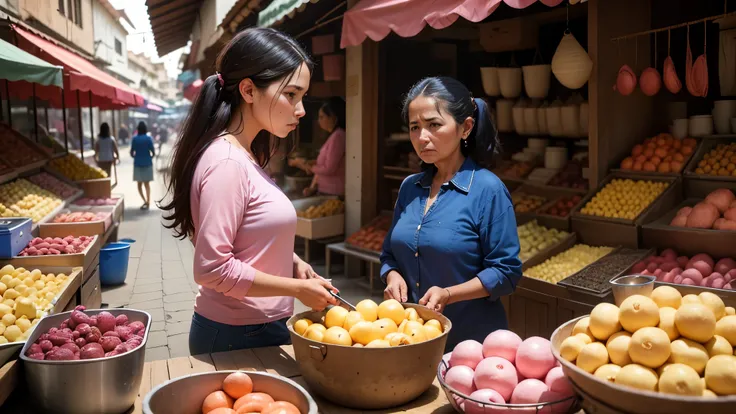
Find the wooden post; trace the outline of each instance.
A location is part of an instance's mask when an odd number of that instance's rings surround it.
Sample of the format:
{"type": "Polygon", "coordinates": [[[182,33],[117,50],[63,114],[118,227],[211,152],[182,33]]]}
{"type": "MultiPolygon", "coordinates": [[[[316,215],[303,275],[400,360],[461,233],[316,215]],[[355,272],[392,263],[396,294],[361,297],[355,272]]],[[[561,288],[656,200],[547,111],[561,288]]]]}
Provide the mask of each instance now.
{"type": "Polygon", "coordinates": [[[64,140],[66,153],[70,152],[69,151],[68,134],[67,115],[65,97],[65,92],[63,88],[61,89],[62,111],[63,120],[64,136],[64,140]]]}
{"type": "Polygon", "coordinates": [[[82,112],[81,102],[80,95],[80,91],[78,90],[76,91],[78,110],[78,128],[80,144],[80,157],[84,162],[84,156],[83,135],[82,112]]]}
{"type": "Polygon", "coordinates": [[[35,141],[37,144],[39,140],[38,137],[38,121],[37,116],[38,116],[37,112],[36,91],[36,83],[32,81],[32,103],[34,123],[34,131],[35,141]]]}
{"type": "Polygon", "coordinates": [[[89,108],[90,124],[91,142],[91,146],[94,151],[95,146],[94,143],[94,128],[93,111],[92,98],[92,94],[90,90],[89,93],[89,108]]]}
{"type": "MultiPolygon", "coordinates": [[[[654,101],[638,90],[628,96],[622,96],[612,88],[616,81],[618,69],[624,64],[633,64],[636,60],[636,48],[633,41],[621,44],[620,50],[611,38],[651,28],[651,6],[649,1],[630,0],[606,1],[598,0],[588,2],[588,52],[594,64],[589,84],[589,147],[590,185],[593,189],[603,180],[608,170],[626,156],[634,145],[640,142],[651,133],[651,123],[654,101]]],[[[638,61],[641,68],[649,66],[650,58],[650,45],[648,37],[646,41],[640,39],[638,47],[638,61]]]]}

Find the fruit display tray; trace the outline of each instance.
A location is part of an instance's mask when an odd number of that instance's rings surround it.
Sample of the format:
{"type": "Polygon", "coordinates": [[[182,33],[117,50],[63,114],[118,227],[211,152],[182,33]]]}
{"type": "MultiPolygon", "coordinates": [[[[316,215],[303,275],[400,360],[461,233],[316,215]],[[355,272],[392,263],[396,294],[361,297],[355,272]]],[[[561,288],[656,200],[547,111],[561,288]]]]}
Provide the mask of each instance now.
{"type": "MultiPolygon", "coordinates": [[[[530,281],[519,285],[532,290],[534,286],[539,286],[540,283],[549,286],[553,286],[557,289],[563,290],[568,290],[569,286],[560,283],[562,282],[552,283],[540,279],[524,276],[522,279],[530,281]]],[[[619,247],[614,247],[612,251],[596,261],[589,264],[570,276],[568,278],[582,272],[589,267],[592,266],[599,261],[604,259],[618,252],[619,247]]],[[[581,243],[578,239],[578,241],[569,245],[564,249],[552,253],[536,264],[539,264],[567,250],[577,244],[581,243]]],[[[585,289],[577,289],[588,294],[593,293],[597,296],[603,294],[604,297],[608,292],[596,292],[592,290],[585,292],[585,289]]],[[[532,266],[528,266],[523,270],[525,271],[532,266]]],[[[560,294],[559,296],[564,296],[560,294]]]]}
{"type": "Polygon", "coordinates": [[[113,218],[111,209],[101,210],[91,210],[84,208],[79,208],[73,205],[62,210],[59,214],[74,212],[98,212],[100,211],[109,213],[104,220],[99,220],[84,222],[58,223],[53,222],[53,218],[46,222],[40,224],[40,232],[44,234],[44,237],[65,237],[69,235],[76,236],[89,236],[94,235],[103,236],[113,223],[113,218]]]}
{"type": "Polygon", "coordinates": [[[104,178],[85,180],[75,181],[75,184],[80,187],[84,190],[84,196],[88,198],[110,198],[112,189],[111,178],[107,177],[108,178],[104,178]]]}
{"type": "MultiPolygon", "coordinates": [[[[682,169],[678,172],[663,173],[655,171],[654,172],[644,171],[626,170],[619,168],[613,168],[608,171],[611,173],[615,173],[625,175],[642,175],[647,176],[651,178],[664,177],[664,178],[668,177],[672,178],[679,177],[684,175],[695,156],[703,145],[703,141],[699,141],[694,151],[684,160],[682,169]]],[[[623,158],[616,164],[619,165],[623,158]]]]}
{"type": "Polygon", "coordinates": [[[683,170],[683,175],[688,178],[695,179],[710,180],[730,182],[736,182],[736,177],[732,175],[730,176],[721,176],[695,173],[695,171],[699,163],[707,153],[720,144],[728,144],[736,142],[736,138],[733,137],[729,138],[704,138],[691,158],[683,170]]]}
{"type": "MultiPolygon", "coordinates": [[[[344,234],[345,213],[335,215],[311,219],[302,217],[297,217],[296,235],[303,238],[311,240],[315,240],[328,238],[344,234]]],[[[330,199],[337,199],[337,196],[320,196],[316,197],[312,197],[291,201],[296,210],[305,210],[312,206],[316,206],[330,199]]]]}
{"type": "Polygon", "coordinates": [[[715,190],[724,188],[729,189],[736,194],[736,181],[723,181],[702,179],[694,177],[684,176],[683,179],[683,193],[685,198],[697,198],[702,199],[706,198],[708,194],[715,190]]]}
{"type": "Polygon", "coordinates": [[[719,257],[736,257],[736,231],[728,230],[700,229],[670,226],[669,224],[681,208],[687,206],[691,207],[704,199],[688,198],[655,220],[642,226],[641,231],[642,241],[644,245],[661,249],[671,248],[684,255],[692,255],[704,252],[719,257]]]}
{"type": "Polygon", "coordinates": [[[595,262],[557,283],[568,288],[596,295],[607,295],[611,290],[611,286],[609,282],[617,277],[627,274],[636,263],[654,253],[654,249],[638,249],[620,248],[612,252],[595,262]]]}
{"type": "Polygon", "coordinates": [[[559,194],[540,207],[535,214],[539,223],[547,226],[569,231],[571,227],[571,221],[572,213],[582,208],[582,204],[585,200],[585,197],[571,208],[569,214],[563,217],[544,213],[548,208],[553,206],[562,198],[568,198],[572,196],[568,194],[559,195],[559,194]]]}
{"type": "MultiPolygon", "coordinates": [[[[16,267],[21,266],[26,268],[47,266],[70,267],[82,266],[86,274],[90,268],[96,267],[99,260],[99,253],[101,246],[100,236],[95,236],[95,238],[82,253],[36,256],[17,256],[10,260],[1,262],[0,263],[10,264],[16,267]]],[[[49,235],[43,230],[39,232],[39,237],[58,237],[49,235]]]]}

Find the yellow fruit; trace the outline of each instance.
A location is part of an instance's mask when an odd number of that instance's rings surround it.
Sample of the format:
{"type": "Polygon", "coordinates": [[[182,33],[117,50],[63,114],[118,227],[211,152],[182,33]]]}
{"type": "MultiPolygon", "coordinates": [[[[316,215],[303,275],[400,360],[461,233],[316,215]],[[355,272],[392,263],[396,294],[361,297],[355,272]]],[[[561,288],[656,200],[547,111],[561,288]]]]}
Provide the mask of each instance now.
{"type": "Polygon", "coordinates": [[[417,325],[410,325],[405,329],[404,333],[412,339],[416,343],[427,341],[428,339],[423,325],[417,323],[417,325]]]}
{"type": "Polygon", "coordinates": [[[342,327],[348,331],[353,327],[356,323],[364,320],[362,315],[360,312],[354,311],[350,311],[347,315],[344,323],[342,327]]]}
{"type": "Polygon", "coordinates": [[[6,329],[6,325],[4,323],[0,322],[0,335],[2,335],[6,329]]]}
{"type": "Polygon", "coordinates": [[[424,323],[424,326],[427,327],[431,326],[434,327],[441,332],[443,332],[443,328],[439,321],[434,319],[430,319],[424,323]]]}
{"type": "Polygon", "coordinates": [[[9,264],[0,268],[0,276],[4,276],[3,277],[10,274],[15,270],[13,266],[9,264]]]}
{"type": "Polygon", "coordinates": [[[5,300],[9,299],[13,299],[13,300],[20,296],[19,292],[16,289],[10,288],[4,292],[3,297],[5,300]]]}
{"type": "Polygon", "coordinates": [[[0,295],[4,294],[5,290],[6,292],[7,287],[4,283],[0,282],[0,295]]]}
{"type": "Polygon", "coordinates": [[[632,295],[625,299],[620,306],[619,319],[622,327],[629,332],[633,333],[642,328],[647,327],[656,327],[659,322],[659,309],[656,303],[648,297],[640,295],[632,295]]]}
{"type": "Polygon", "coordinates": [[[398,332],[398,328],[395,322],[391,319],[386,318],[382,318],[372,323],[374,327],[376,327],[380,338],[385,338],[389,333],[398,332]]]}
{"type": "Polygon", "coordinates": [[[437,327],[424,325],[423,328],[425,335],[427,337],[427,341],[438,337],[442,335],[442,334],[443,333],[436,328],[437,327]]]}
{"type": "Polygon", "coordinates": [[[393,299],[389,299],[384,301],[378,306],[377,313],[379,319],[387,318],[392,320],[398,325],[405,319],[404,317],[405,315],[403,306],[397,301],[393,299]]]}
{"type": "Polygon", "coordinates": [[[352,326],[349,333],[353,341],[365,345],[376,339],[383,339],[384,335],[382,333],[375,324],[367,321],[359,321],[352,326]]]}
{"type": "Polygon", "coordinates": [[[586,344],[583,340],[577,336],[571,336],[567,338],[561,343],[560,348],[560,353],[561,357],[568,361],[572,362],[576,360],[580,352],[586,344]]]}
{"type": "Polygon", "coordinates": [[[5,344],[9,343],[8,339],[4,336],[0,336],[0,346],[1,344],[5,344]]]}
{"type": "Polygon", "coordinates": [[[705,347],[699,343],[684,338],[680,338],[672,342],[671,347],[671,354],[669,358],[669,362],[674,363],[679,363],[687,365],[693,368],[698,374],[702,374],[709,359],[708,353],[705,347]]]}
{"type": "Polygon", "coordinates": [[[319,324],[313,324],[308,327],[304,334],[305,338],[319,342],[323,342],[324,336],[326,329],[323,325],[319,324]]]}
{"type": "Polygon", "coordinates": [[[0,318],[5,315],[7,314],[11,314],[13,311],[12,307],[9,306],[4,304],[0,304],[0,318]]]}
{"type": "Polygon", "coordinates": [[[599,340],[604,341],[608,339],[613,334],[621,330],[621,325],[619,319],[619,308],[612,304],[604,302],[595,306],[590,315],[590,319],[589,328],[594,337],[599,340]]]}
{"type": "Polygon", "coordinates": [[[660,286],[655,288],[650,296],[653,301],[657,304],[659,308],[668,307],[674,308],[675,310],[678,309],[682,302],[682,296],[678,290],[670,286],[660,286]]]}
{"type": "Polygon", "coordinates": [[[10,326],[14,324],[16,320],[16,317],[12,314],[5,314],[1,319],[3,323],[7,326],[10,326]]]}
{"type": "Polygon", "coordinates": [[[406,324],[402,323],[403,327],[399,332],[408,334],[409,330],[417,329],[418,328],[424,326],[415,321],[407,321],[406,324]]]}
{"type": "Polygon", "coordinates": [[[671,351],[669,338],[663,330],[653,327],[646,327],[638,330],[632,335],[629,345],[629,355],[634,362],[650,368],[656,368],[666,362],[670,356],[671,351]]]}
{"type": "Polygon", "coordinates": [[[736,346],[736,316],[732,315],[727,315],[720,319],[716,324],[715,334],[719,335],[726,339],[732,346],[736,346]]]}
{"type": "Polygon", "coordinates": [[[683,296],[682,300],[681,305],[688,304],[702,304],[699,297],[696,295],[692,294],[688,294],[688,295],[683,296]]]}
{"type": "Polygon", "coordinates": [[[9,342],[14,342],[19,339],[23,332],[22,331],[20,327],[15,325],[8,325],[3,335],[9,342]]]}
{"type": "Polygon", "coordinates": [[[7,286],[13,278],[14,277],[10,274],[7,273],[0,277],[0,282],[7,286]]]}
{"type": "Polygon", "coordinates": [[[598,368],[594,373],[595,376],[609,382],[615,382],[615,379],[621,369],[621,367],[617,365],[613,364],[605,364],[598,368]]]}
{"type": "Polygon", "coordinates": [[[599,342],[593,342],[593,343],[585,345],[577,356],[576,365],[587,372],[592,373],[600,367],[608,363],[609,359],[605,345],[599,342]]]}
{"type": "MultiPolygon", "coordinates": [[[[23,282],[21,283],[27,287],[31,287],[34,285],[35,281],[30,277],[26,277],[27,278],[23,279],[23,282]]],[[[20,287],[20,286],[21,285],[17,286],[20,287]]]]}
{"type": "Polygon", "coordinates": [[[717,398],[717,395],[712,391],[708,389],[704,389],[704,391],[702,395],[705,398],[717,398]]]}
{"type": "Polygon", "coordinates": [[[335,326],[328,328],[324,335],[323,343],[331,344],[348,346],[352,346],[353,343],[350,334],[345,329],[340,326],[335,326]]]}
{"type": "Polygon", "coordinates": [[[31,322],[30,320],[25,318],[20,318],[22,319],[17,319],[15,325],[19,327],[24,334],[31,326],[31,322]]]}
{"type": "Polygon", "coordinates": [[[309,326],[313,323],[311,320],[303,318],[294,323],[293,327],[295,332],[300,335],[304,335],[305,332],[309,326]]]}
{"type": "Polygon", "coordinates": [[[705,369],[705,379],[707,388],[720,395],[736,395],[736,356],[722,355],[717,355],[709,360],[705,369]]]}
{"type": "Polygon", "coordinates": [[[585,317],[576,322],[573,328],[572,335],[581,334],[585,334],[591,338],[595,337],[594,336],[589,328],[590,321],[590,317],[585,317]]]}
{"type": "Polygon", "coordinates": [[[678,330],[683,337],[699,342],[706,342],[711,339],[715,333],[716,327],[716,320],[712,311],[707,307],[701,303],[688,303],[683,305],[676,311],[675,318],[675,324],[678,330]]]}
{"type": "Polygon", "coordinates": [[[639,389],[651,391],[656,391],[657,389],[658,378],[656,374],[652,369],[636,364],[630,364],[621,368],[614,381],[619,385],[623,385],[639,389]]]}
{"type": "Polygon", "coordinates": [[[606,342],[606,348],[610,359],[613,364],[620,366],[625,366],[632,362],[628,352],[631,339],[631,334],[625,331],[621,331],[612,335],[606,342]]]}
{"type": "Polygon", "coordinates": [[[360,347],[364,347],[364,345],[359,343],[355,343],[351,346],[353,347],[360,348],[360,347]]]}
{"type": "Polygon", "coordinates": [[[17,292],[18,292],[20,296],[26,296],[26,293],[29,287],[23,284],[20,284],[15,287],[15,288],[17,292]]]}
{"type": "Polygon", "coordinates": [[[23,281],[17,278],[12,278],[7,281],[7,282],[3,282],[7,285],[8,288],[14,288],[23,281]]]}
{"type": "Polygon", "coordinates": [[[381,339],[377,339],[364,346],[367,348],[387,348],[391,346],[388,341],[381,339]]]}
{"type": "Polygon", "coordinates": [[[416,321],[420,318],[415,308],[406,308],[404,318],[411,321],[416,321]]]}
{"type": "Polygon", "coordinates": [[[588,344],[592,342],[593,341],[592,336],[590,336],[587,334],[581,333],[577,333],[579,334],[572,335],[579,338],[586,344],[588,344]]]}
{"type": "Polygon", "coordinates": [[[334,306],[326,313],[325,318],[325,325],[328,329],[334,327],[343,327],[346,318],[348,314],[348,310],[339,306],[334,306]]]}
{"type": "Polygon", "coordinates": [[[733,348],[727,339],[717,334],[713,338],[704,345],[709,357],[712,357],[716,355],[733,355],[733,348]]]}
{"type": "Polygon", "coordinates": [[[405,334],[396,332],[398,333],[393,333],[388,335],[385,339],[389,342],[390,346],[399,346],[410,345],[416,342],[412,338],[405,334]]]}
{"type": "Polygon", "coordinates": [[[729,307],[725,307],[725,314],[728,316],[736,315],[736,308],[728,306],[729,307]]]}
{"type": "Polygon", "coordinates": [[[372,322],[378,319],[377,313],[378,311],[378,306],[373,300],[367,299],[359,302],[356,306],[356,310],[362,314],[363,319],[369,322],[372,322]]]}
{"type": "Polygon", "coordinates": [[[659,309],[660,320],[659,321],[658,327],[666,332],[671,342],[680,336],[680,335],[675,324],[675,319],[676,309],[669,307],[663,307],[659,309]]]}
{"type": "Polygon", "coordinates": [[[658,386],[658,390],[663,393],[680,395],[697,396],[701,396],[705,389],[705,385],[696,371],[690,366],[682,364],[671,364],[668,368],[659,378],[658,386]]]}
{"type": "Polygon", "coordinates": [[[20,298],[16,303],[15,316],[17,317],[26,316],[31,319],[35,318],[37,310],[36,306],[34,304],[30,299],[26,298],[20,298]]]}
{"type": "Polygon", "coordinates": [[[716,295],[710,292],[701,292],[698,296],[701,302],[712,311],[716,319],[716,320],[720,320],[725,314],[725,305],[722,299],[716,295]]]}

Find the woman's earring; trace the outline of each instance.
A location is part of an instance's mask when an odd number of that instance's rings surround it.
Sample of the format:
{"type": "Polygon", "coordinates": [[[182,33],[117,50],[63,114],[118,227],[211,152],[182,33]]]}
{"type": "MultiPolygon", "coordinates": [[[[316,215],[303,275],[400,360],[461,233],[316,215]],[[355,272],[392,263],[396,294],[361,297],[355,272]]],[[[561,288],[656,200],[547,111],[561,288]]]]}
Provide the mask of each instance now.
{"type": "Polygon", "coordinates": [[[463,148],[467,149],[468,145],[467,138],[463,138],[462,142],[463,148]]]}

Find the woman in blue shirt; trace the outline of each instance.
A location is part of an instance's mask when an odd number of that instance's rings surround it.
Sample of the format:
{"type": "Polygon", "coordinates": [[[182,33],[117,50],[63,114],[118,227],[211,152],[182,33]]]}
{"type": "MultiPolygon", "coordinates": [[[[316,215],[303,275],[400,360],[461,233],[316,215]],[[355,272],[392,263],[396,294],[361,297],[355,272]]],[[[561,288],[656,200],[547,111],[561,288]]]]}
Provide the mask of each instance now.
{"type": "Polygon", "coordinates": [[[139,194],[143,198],[144,202],[140,209],[148,209],[150,204],[150,193],[151,195],[150,183],[153,179],[153,165],[152,160],[155,155],[154,143],[150,135],[147,134],[147,127],[145,123],[141,121],[138,125],[137,130],[137,135],[132,138],[130,154],[134,159],[134,174],[133,179],[137,182],[139,194]],[[143,190],[145,187],[145,196],[143,190]]]}
{"type": "Polygon", "coordinates": [[[465,86],[455,79],[444,77],[425,78],[412,87],[404,103],[403,117],[409,126],[412,145],[427,168],[421,173],[410,176],[402,183],[396,205],[391,229],[384,242],[381,258],[381,277],[388,284],[383,296],[405,302],[415,302],[444,313],[454,324],[446,345],[448,350],[467,338],[482,341],[489,332],[507,327],[505,312],[499,298],[512,293],[522,274],[516,222],[510,194],[500,179],[488,170],[497,148],[497,133],[485,102],[474,98],[465,86]]]}

